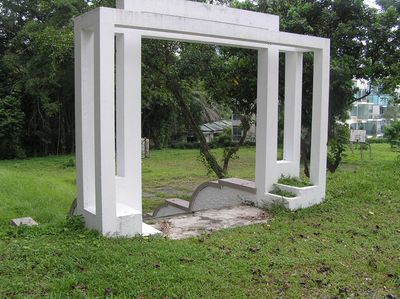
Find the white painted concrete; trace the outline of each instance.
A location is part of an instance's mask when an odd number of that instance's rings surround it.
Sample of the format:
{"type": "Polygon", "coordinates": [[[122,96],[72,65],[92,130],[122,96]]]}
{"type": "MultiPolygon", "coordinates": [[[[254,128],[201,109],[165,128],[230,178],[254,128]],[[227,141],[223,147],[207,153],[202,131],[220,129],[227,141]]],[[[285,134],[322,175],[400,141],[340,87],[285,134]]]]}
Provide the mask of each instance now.
{"type": "Polygon", "coordinates": [[[116,8],[131,11],[147,13],[155,13],[165,15],[177,16],[189,19],[197,19],[241,25],[262,28],[270,30],[279,31],[279,17],[271,14],[262,14],[250,11],[240,10],[222,6],[212,5],[197,2],[177,0],[123,0],[116,0],[116,8]]]}
{"type": "MultiPolygon", "coordinates": [[[[329,82],[329,39],[279,32],[279,18],[276,16],[180,0],[122,0],[117,3],[119,9],[98,8],[75,19],[76,119],[77,193],[77,213],[84,216],[87,228],[95,229],[108,236],[129,236],[158,233],[142,223],[142,197],[140,136],[141,90],[141,39],[146,38],[167,39],[203,43],[211,43],[256,49],[259,54],[258,78],[257,149],[256,173],[257,205],[271,204],[270,189],[281,175],[298,175],[300,162],[299,145],[301,122],[301,92],[302,52],[314,52],[314,77],[313,118],[311,156],[311,181],[314,185],[319,202],[325,195],[327,126],[329,82]],[[285,152],[283,161],[277,161],[278,82],[279,52],[287,53],[285,99],[287,104],[285,126],[285,152]],[[116,97],[113,91],[116,82],[116,97]]],[[[302,195],[299,200],[306,202],[305,206],[313,203],[302,195]]]]}
{"type": "Polygon", "coordinates": [[[257,196],[253,193],[229,186],[222,186],[218,187],[208,186],[200,191],[192,201],[190,206],[192,211],[200,211],[210,209],[219,209],[221,208],[235,206],[248,203],[254,203],[257,196]]]}

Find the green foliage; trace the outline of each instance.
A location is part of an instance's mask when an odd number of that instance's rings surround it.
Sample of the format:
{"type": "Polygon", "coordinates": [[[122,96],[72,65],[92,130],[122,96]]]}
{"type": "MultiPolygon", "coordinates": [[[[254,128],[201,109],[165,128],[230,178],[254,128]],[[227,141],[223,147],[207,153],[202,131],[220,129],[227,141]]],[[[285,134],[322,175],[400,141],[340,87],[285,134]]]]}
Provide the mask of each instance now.
{"type": "Polygon", "coordinates": [[[385,127],[384,130],[384,136],[389,142],[390,143],[398,141],[400,141],[400,121],[395,121],[397,122],[394,122],[390,125],[385,127]]]}
{"type": "Polygon", "coordinates": [[[278,183],[291,186],[298,187],[305,187],[312,186],[308,178],[298,177],[285,176],[281,176],[279,180],[278,179],[278,183]]]}
{"type": "Polygon", "coordinates": [[[388,143],[388,139],[384,138],[369,138],[368,141],[368,143],[372,144],[377,143],[388,143]]]}
{"type": "MultiPolygon", "coordinates": [[[[400,46],[399,13],[392,9],[380,13],[367,5],[362,1],[334,1],[330,0],[318,1],[293,1],[289,0],[275,1],[260,0],[251,6],[255,10],[279,15],[281,22],[281,30],[290,32],[331,38],[331,61],[329,121],[329,137],[332,150],[327,162],[332,171],[340,162],[343,149],[342,142],[335,137],[336,121],[347,119],[347,111],[351,103],[356,100],[353,80],[361,78],[368,80],[374,85],[380,85],[382,92],[393,94],[400,84],[399,69],[400,57],[399,44],[400,46]]],[[[311,132],[312,94],[313,77],[312,72],[313,64],[312,55],[306,54],[304,60],[303,105],[302,116],[304,131],[311,132]]],[[[302,140],[305,145],[302,149],[302,157],[304,161],[309,160],[310,153],[307,146],[310,142],[310,135],[302,140]]],[[[280,90],[280,100],[283,101],[283,92],[280,90]]]]}
{"type": "Polygon", "coordinates": [[[349,126],[348,128],[347,124],[335,123],[333,133],[328,143],[327,164],[328,170],[332,173],[336,171],[342,160],[345,155],[346,148],[349,143],[350,133],[349,126]]]}
{"type": "MultiPolygon", "coordinates": [[[[11,96],[18,98],[20,109],[24,114],[22,123],[21,148],[30,156],[67,153],[74,152],[74,78],[73,25],[72,18],[100,5],[106,6],[115,5],[115,1],[105,0],[88,1],[78,0],[36,0],[32,1],[24,0],[3,0],[0,5],[0,98],[11,96]]],[[[9,155],[0,154],[0,159],[9,158],[9,155]]]]}
{"type": "Polygon", "coordinates": [[[68,218],[67,216],[66,228],[70,230],[76,231],[84,229],[85,225],[84,219],[83,216],[69,216],[68,218]]]}
{"type": "Polygon", "coordinates": [[[74,168],[76,166],[75,159],[71,158],[67,160],[63,165],[64,168],[74,168]]]}
{"type": "MultiPolygon", "coordinates": [[[[18,98],[24,115],[20,146],[29,156],[68,153],[74,151],[74,114],[73,41],[72,18],[98,6],[115,6],[115,0],[84,1],[80,0],[34,0],[5,0],[1,2],[0,19],[0,99],[10,96],[18,98]]],[[[253,50],[165,41],[143,40],[143,72],[142,135],[152,139],[156,148],[162,148],[170,145],[172,140],[180,140],[189,128],[171,91],[170,78],[176,78],[182,89],[192,115],[198,123],[205,122],[217,111],[231,111],[249,116],[256,111],[257,52],[253,50]]],[[[275,1],[257,1],[205,0],[200,2],[219,4],[280,15],[282,31],[326,37],[331,39],[330,138],[333,134],[335,120],[344,118],[354,93],[352,79],[364,78],[380,86],[382,91],[392,94],[400,82],[399,31],[399,15],[397,2],[392,0],[378,1],[385,11],[376,11],[360,1],[293,1],[289,0],[275,1]]],[[[310,131],[312,106],[312,55],[304,55],[303,123],[304,129],[310,131]]],[[[284,97],[282,87],[279,96],[281,105],[284,97]]],[[[338,147],[333,140],[333,147],[336,154],[338,147]]],[[[282,73],[279,78],[283,87],[282,73]]],[[[284,66],[282,57],[279,65],[284,66]]]]}
{"type": "Polygon", "coordinates": [[[292,198],[296,197],[296,193],[295,195],[294,193],[289,191],[283,190],[276,186],[274,186],[274,187],[269,193],[276,195],[282,196],[285,197],[292,198]]]}
{"type": "Polygon", "coordinates": [[[400,13],[400,2],[397,0],[378,0],[375,2],[385,10],[389,9],[391,7],[395,8],[397,11],[398,12],[400,13]]]}
{"type": "Polygon", "coordinates": [[[231,129],[226,129],[223,133],[215,137],[214,138],[210,143],[210,145],[212,148],[223,147],[228,147],[232,145],[232,136],[231,129]]]}
{"type": "Polygon", "coordinates": [[[215,175],[215,174],[209,162],[206,158],[204,154],[200,151],[200,153],[197,157],[197,161],[201,163],[206,170],[208,178],[209,177],[211,177],[215,175]]]}
{"type": "Polygon", "coordinates": [[[20,102],[17,98],[11,96],[7,96],[4,98],[0,99],[0,157],[9,159],[16,158],[23,158],[25,155],[22,147],[21,140],[22,130],[24,123],[24,113],[21,111],[20,102]]]}

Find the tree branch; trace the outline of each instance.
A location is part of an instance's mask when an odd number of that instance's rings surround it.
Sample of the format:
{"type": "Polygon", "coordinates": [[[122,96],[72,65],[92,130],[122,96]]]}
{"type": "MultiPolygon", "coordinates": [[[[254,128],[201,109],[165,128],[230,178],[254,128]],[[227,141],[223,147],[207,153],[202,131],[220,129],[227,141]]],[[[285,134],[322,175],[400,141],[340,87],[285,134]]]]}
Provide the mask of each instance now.
{"type": "Polygon", "coordinates": [[[348,104],[352,104],[361,100],[369,96],[372,92],[372,80],[369,85],[369,86],[368,90],[365,95],[352,100],[348,102],[348,104]]]}

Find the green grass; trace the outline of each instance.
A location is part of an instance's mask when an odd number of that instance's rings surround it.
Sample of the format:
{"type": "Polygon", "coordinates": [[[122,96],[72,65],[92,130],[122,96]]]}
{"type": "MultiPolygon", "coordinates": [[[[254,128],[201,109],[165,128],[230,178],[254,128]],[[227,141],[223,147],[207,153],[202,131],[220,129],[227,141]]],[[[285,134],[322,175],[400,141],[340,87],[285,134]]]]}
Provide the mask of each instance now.
{"type": "Polygon", "coordinates": [[[280,189],[279,187],[275,186],[269,193],[285,197],[292,198],[297,197],[295,196],[297,195],[292,192],[280,189]]]}
{"type": "MultiPolygon", "coordinates": [[[[345,298],[349,297],[370,298],[384,298],[389,295],[400,296],[400,165],[395,163],[396,153],[391,152],[388,144],[372,144],[373,159],[360,160],[359,153],[349,154],[337,172],[328,176],[327,197],[323,204],[293,213],[277,207],[271,210],[271,221],[267,224],[224,230],[192,239],[172,241],[161,238],[107,239],[79,227],[76,222],[65,222],[65,215],[75,194],[74,169],[63,166],[71,157],[60,157],[0,162],[0,297],[30,297],[79,298],[111,296],[129,298],[316,298],[345,298]],[[38,228],[13,228],[8,225],[9,218],[31,216],[41,223],[38,228]]],[[[171,185],[177,190],[188,191],[207,178],[194,150],[170,150],[154,152],[149,160],[144,161],[143,174],[144,190],[160,196],[156,188],[171,185]]],[[[231,175],[247,178],[254,177],[254,149],[248,148],[240,152],[240,159],[232,163],[231,175]]]]}
{"type": "Polygon", "coordinates": [[[281,177],[278,181],[278,183],[291,186],[298,187],[305,187],[312,186],[308,178],[298,177],[285,176],[281,176],[281,177]]]}

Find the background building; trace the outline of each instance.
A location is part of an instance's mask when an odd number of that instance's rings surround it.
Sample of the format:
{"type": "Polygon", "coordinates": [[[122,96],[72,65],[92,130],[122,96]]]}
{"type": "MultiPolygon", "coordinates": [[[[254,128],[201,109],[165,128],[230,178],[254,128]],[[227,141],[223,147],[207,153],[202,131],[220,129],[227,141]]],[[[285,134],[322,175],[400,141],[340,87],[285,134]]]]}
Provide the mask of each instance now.
{"type": "Polygon", "coordinates": [[[400,105],[392,103],[393,98],[389,95],[379,93],[379,89],[376,87],[372,87],[371,92],[368,96],[364,97],[368,92],[369,88],[369,83],[358,79],[355,84],[358,89],[357,93],[355,96],[362,99],[352,104],[351,110],[349,112],[349,118],[347,122],[351,129],[356,130],[366,130],[367,136],[370,137],[382,137],[384,133],[384,127],[397,118],[400,112],[400,105]]]}

